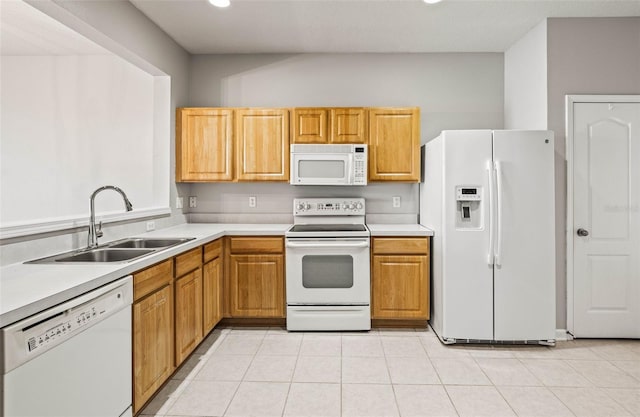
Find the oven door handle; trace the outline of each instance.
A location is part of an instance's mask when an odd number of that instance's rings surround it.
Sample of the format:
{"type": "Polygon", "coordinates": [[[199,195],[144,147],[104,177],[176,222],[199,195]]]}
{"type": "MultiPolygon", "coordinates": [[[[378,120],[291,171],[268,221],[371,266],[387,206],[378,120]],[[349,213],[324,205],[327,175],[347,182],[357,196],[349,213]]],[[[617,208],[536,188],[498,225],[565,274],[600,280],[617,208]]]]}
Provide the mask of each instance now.
{"type": "Polygon", "coordinates": [[[307,243],[291,242],[287,242],[285,247],[294,248],[364,248],[369,247],[369,242],[364,241],[362,242],[317,242],[312,242],[307,243]]]}

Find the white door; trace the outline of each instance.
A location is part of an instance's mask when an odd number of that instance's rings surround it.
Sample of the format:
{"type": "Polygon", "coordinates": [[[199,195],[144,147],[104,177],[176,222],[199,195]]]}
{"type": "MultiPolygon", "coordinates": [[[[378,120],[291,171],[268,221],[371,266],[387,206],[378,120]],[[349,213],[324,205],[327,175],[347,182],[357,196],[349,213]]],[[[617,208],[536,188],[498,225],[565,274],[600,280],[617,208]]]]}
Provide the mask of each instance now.
{"type": "Polygon", "coordinates": [[[640,338],[640,103],[573,102],[573,175],[569,171],[569,178],[573,191],[573,222],[567,225],[572,238],[573,254],[573,335],[578,337],[640,338]]]}
{"type": "Polygon", "coordinates": [[[495,168],[497,220],[494,277],[494,340],[555,340],[555,228],[554,179],[554,134],[548,131],[494,131],[493,144],[493,155],[495,168]]]}

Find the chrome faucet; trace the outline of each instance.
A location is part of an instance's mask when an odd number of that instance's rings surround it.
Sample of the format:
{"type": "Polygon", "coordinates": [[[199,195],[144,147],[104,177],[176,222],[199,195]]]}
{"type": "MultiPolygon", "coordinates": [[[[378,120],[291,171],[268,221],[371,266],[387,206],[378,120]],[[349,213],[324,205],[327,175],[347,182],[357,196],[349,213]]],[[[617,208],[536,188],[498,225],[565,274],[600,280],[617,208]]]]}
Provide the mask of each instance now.
{"type": "Polygon", "coordinates": [[[98,247],[98,238],[103,236],[102,227],[102,223],[101,221],[96,229],[95,223],[95,196],[102,191],[109,189],[116,191],[122,195],[124,201],[126,210],[130,211],[134,208],[123,190],[115,186],[106,185],[101,187],[100,187],[93,192],[90,197],[90,218],[88,236],[88,249],[98,247]]]}

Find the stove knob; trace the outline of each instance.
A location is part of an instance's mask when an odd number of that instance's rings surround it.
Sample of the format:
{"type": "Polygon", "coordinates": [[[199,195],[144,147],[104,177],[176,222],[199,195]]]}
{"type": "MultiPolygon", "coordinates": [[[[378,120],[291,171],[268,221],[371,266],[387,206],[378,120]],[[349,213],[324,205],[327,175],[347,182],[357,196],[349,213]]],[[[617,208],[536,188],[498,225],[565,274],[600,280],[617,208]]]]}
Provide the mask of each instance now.
{"type": "Polygon", "coordinates": [[[311,204],[307,203],[305,205],[305,210],[310,210],[311,208],[311,204]]]}
{"type": "Polygon", "coordinates": [[[362,210],[363,208],[363,204],[360,202],[359,201],[356,205],[356,209],[358,210],[362,210]]]}
{"type": "Polygon", "coordinates": [[[342,209],[344,210],[348,210],[348,205],[345,203],[344,202],[341,206],[342,209]]]}
{"type": "Polygon", "coordinates": [[[349,204],[349,208],[350,210],[354,210],[356,207],[354,203],[350,203],[352,204],[349,204]]]}
{"type": "Polygon", "coordinates": [[[296,207],[297,210],[299,211],[303,211],[305,207],[306,206],[302,203],[298,203],[296,207]]]}

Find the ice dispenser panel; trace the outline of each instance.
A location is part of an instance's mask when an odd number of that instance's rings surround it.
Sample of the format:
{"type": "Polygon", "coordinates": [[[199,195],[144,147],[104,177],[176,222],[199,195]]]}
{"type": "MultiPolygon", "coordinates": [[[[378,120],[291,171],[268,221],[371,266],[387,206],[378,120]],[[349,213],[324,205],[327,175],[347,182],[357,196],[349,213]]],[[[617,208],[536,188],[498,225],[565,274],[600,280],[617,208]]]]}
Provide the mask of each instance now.
{"type": "Polygon", "coordinates": [[[482,192],[481,187],[477,186],[457,186],[456,189],[457,212],[456,219],[456,228],[461,229],[481,229],[481,214],[482,192]]]}

